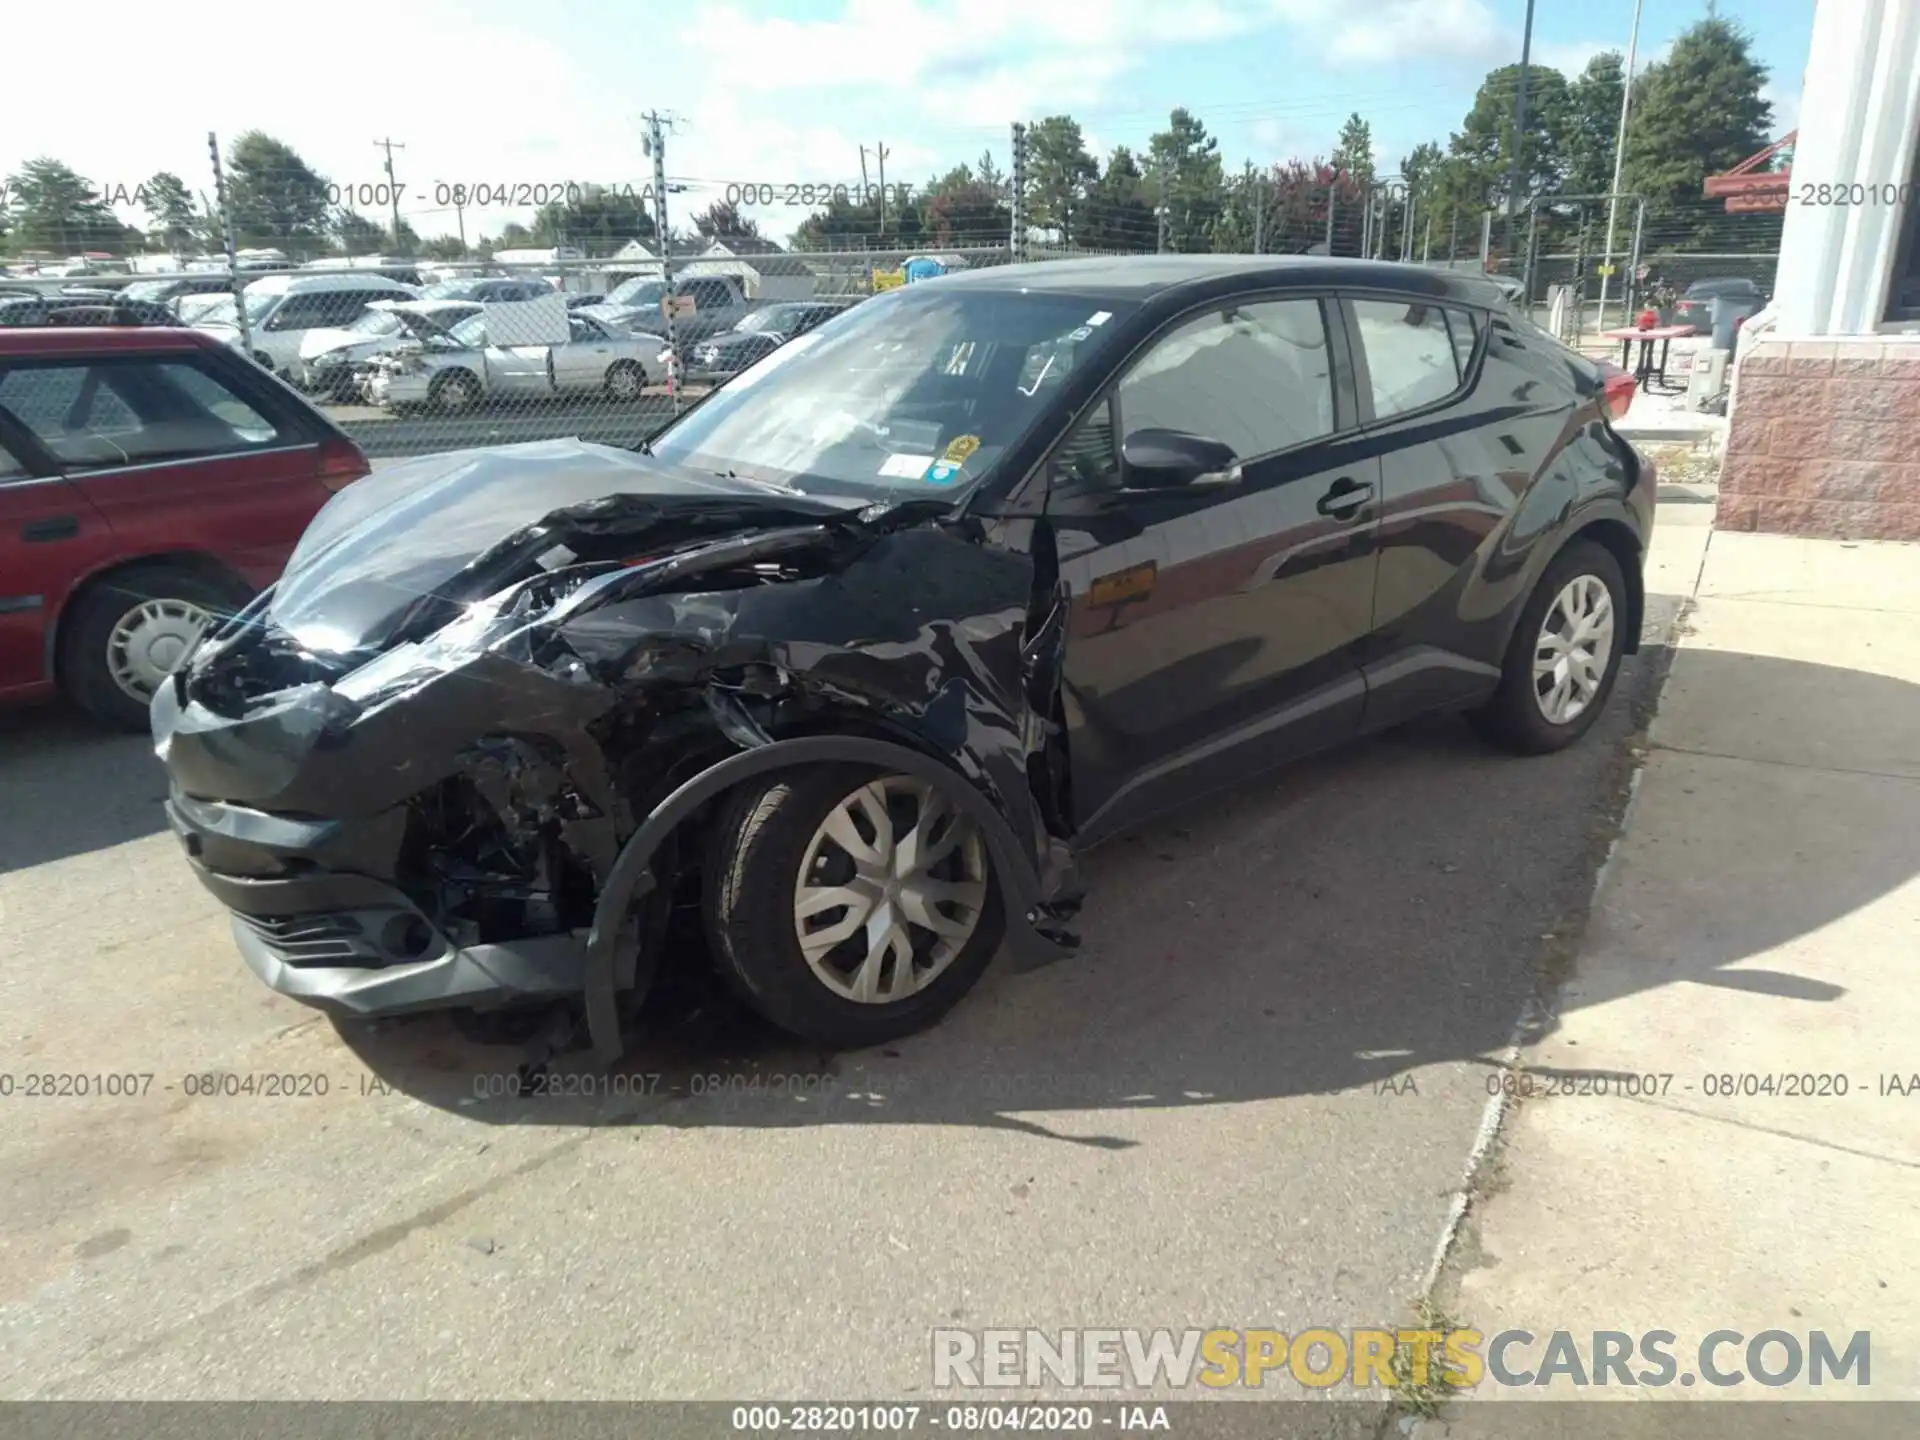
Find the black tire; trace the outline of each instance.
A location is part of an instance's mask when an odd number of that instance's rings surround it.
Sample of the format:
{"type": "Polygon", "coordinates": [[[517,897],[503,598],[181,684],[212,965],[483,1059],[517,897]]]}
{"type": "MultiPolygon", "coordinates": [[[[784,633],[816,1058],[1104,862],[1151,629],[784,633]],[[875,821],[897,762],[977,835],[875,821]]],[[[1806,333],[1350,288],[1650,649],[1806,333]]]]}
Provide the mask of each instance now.
{"type": "Polygon", "coordinates": [[[149,705],[125,691],[113,677],[108,655],[109,641],[124,617],[141,604],[158,599],[183,600],[220,617],[241,608],[250,597],[239,584],[219,582],[199,573],[162,563],[127,568],[98,580],[76,600],[62,623],[59,657],[59,675],[62,688],[75,705],[101,723],[123,731],[140,732],[149,728],[149,705]]]}
{"type": "Polygon", "coordinates": [[[451,370],[437,377],[429,387],[428,397],[429,405],[445,414],[458,415],[469,413],[477,407],[483,395],[483,388],[477,378],[465,370],[451,370]]]}
{"type": "Polygon", "coordinates": [[[604,379],[605,394],[611,399],[623,403],[631,403],[643,397],[646,384],[646,375],[643,367],[635,361],[619,361],[609,368],[604,379]],[[620,394],[622,384],[631,384],[631,394],[620,394]]]}
{"type": "Polygon", "coordinates": [[[809,1042],[845,1050],[884,1043],[926,1028],[944,1015],[976,984],[999,947],[1004,931],[1004,911],[989,857],[987,861],[985,895],[975,929],[939,975],[923,989],[893,1003],[862,1003],[835,993],[813,973],[801,949],[792,916],[801,867],[816,830],[838,804],[881,773],[865,766],[813,765],[744,784],[728,796],[717,819],[705,868],[704,909],[710,946],[721,977],[749,1005],[776,1026],[809,1042]]]}
{"type": "Polygon", "coordinates": [[[1575,541],[1552,561],[1521,612],[1507,651],[1498,688],[1489,702],[1469,716],[1476,730],[1489,742],[1517,754],[1538,755],[1558,751],[1578,741],[1597,721],[1611,695],[1629,636],[1624,632],[1629,616],[1626,587],[1617,559],[1606,548],[1589,541],[1575,541]],[[1592,575],[1606,587],[1614,618],[1613,642],[1597,694],[1573,720],[1559,724],[1551,722],[1543,712],[1533,678],[1535,649],[1547,612],[1564,588],[1580,575],[1592,575]]]}

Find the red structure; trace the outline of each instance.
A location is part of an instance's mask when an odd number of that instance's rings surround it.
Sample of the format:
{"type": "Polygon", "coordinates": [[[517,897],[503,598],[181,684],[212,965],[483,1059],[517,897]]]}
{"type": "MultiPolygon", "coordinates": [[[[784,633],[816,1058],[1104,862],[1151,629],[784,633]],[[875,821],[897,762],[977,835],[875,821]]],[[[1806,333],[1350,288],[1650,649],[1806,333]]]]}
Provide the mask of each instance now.
{"type": "Polygon", "coordinates": [[[1704,193],[1709,198],[1723,199],[1728,213],[1783,213],[1787,206],[1791,182],[1791,169],[1776,170],[1763,169],[1777,153],[1792,146],[1798,134],[1794,130],[1724,174],[1707,177],[1704,183],[1704,193]]]}

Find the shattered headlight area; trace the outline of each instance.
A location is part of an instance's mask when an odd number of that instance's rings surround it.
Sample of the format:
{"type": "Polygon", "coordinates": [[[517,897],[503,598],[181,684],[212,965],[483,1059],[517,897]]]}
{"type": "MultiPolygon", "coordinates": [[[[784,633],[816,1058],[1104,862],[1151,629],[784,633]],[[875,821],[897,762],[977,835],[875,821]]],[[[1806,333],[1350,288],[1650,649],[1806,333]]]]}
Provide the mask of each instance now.
{"type": "Polygon", "coordinates": [[[991,546],[922,503],[860,512],[737,500],[676,507],[613,500],[555,512],[484,550],[427,591],[378,595],[370,567],[337,582],[305,573],[212,632],[154,703],[155,747],[172,775],[176,821],[207,882],[242,920],[347,916],[367,934],[411,936],[408,946],[360,946],[353,964],[396,964],[410,956],[479,956],[509,971],[530,953],[592,995],[597,964],[623,989],[644,991],[654,963],[643,937],[699,874],[698,809],[676,814],[667,840],[647,829],[731,759],[852,735],[930,760],[986,802],[1004,840],[996,864],[1025,876],[1018,915],[1055,938],[1049,904],[1069,833],[1053,771],[1063,762],[1054,714],[1059,613],[1028,557],[991,546]],[[236,837],[261,826],[302,829],[300,845],[249,849],[236,837]],[[268,903],[254,882],[285,889],[268,903]]]}

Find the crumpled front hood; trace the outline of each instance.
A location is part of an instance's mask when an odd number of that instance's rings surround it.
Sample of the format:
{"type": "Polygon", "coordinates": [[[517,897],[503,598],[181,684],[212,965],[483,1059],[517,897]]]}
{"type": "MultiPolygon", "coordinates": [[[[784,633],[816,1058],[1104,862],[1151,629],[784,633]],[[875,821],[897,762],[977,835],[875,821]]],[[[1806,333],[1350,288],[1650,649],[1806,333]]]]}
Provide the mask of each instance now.
{"type": "Polygon", "coordinates": [[[822,500],[751,481],[679,470],[633,452],[571,440],[558,440],[430,455],[377,470],[331,499],[307,529],[272,596],[265,619],[311,652],[339,654],[380,647],[423,597],[441,592],[477,558],[556,512],[601,501],[618,506],[623,499],[670,508],[743,507],[742,525],[751,526],[751,512],[765,508],[771,523],[791,523],[794,511],[826,517],[855,507],[855,502],[822,500]]]}

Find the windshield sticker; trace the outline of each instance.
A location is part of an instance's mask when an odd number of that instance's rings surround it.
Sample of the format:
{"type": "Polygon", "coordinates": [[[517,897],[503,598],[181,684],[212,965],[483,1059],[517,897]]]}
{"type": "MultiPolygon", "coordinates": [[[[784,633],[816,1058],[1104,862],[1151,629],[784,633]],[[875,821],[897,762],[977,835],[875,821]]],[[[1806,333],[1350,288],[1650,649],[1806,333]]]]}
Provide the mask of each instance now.
{"type": "Polygon", "coordinates": [[[879,472],[882,476],[917,480],[927,475],[929,466],[933,464],[933,457],[929,455],[891,454],[883,464],[879,472]]]}
{"type": "Polygon", "coordinates": [[[938,485],[949,485],[959,476],[961,466],[957,463],[943,460],[927,471],[924,477],[928,483],[938,485]]]}
{"type": "Polygon", "coordinates": [[[1090,325],[1085,325],[1075,330],[1068,335],[1067,340],[1074,342],[1083,341],[1091,337],[1094,328],[1090,325]]]}
{"type": "Polygon", "coordinates": [[[977,435],[967,434],[955,438],[946,448],[941,458],[944,465],[961,466],[980,448],[981,441],[977,435]]]}
{"type": "Polygon", "coordinates": [[[1111,317],[1111,312],[1099,311],[1090,316],[1086,322],[1088,326],[1099,326],[1105,324],[1111,317]]]}

